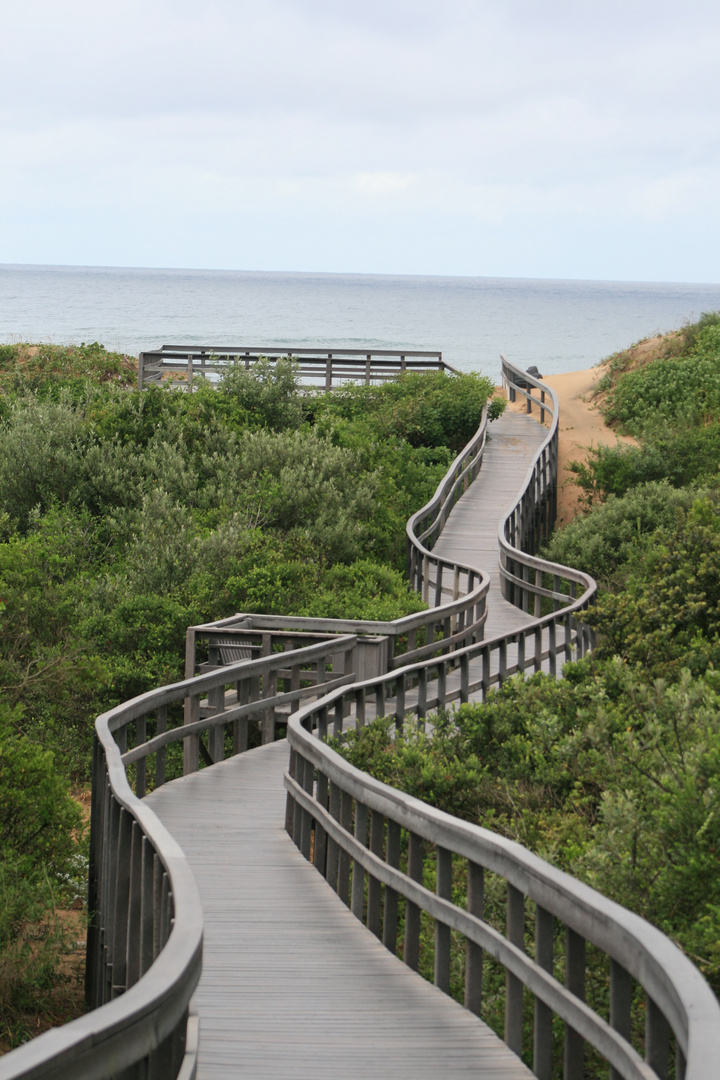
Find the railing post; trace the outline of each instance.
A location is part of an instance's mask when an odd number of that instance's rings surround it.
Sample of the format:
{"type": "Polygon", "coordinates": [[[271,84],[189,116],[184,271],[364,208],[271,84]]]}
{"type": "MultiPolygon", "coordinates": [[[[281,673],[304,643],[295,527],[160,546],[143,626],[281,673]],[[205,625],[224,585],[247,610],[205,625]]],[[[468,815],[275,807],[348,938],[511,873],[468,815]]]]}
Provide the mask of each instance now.
{"type": "MultiPolygon", "coordinates": [[[[523,982],[509,972],[506,972],[506,992],[504,1040],[510,1049],[520,1057],[522,1053],[523,999],[523,982]]],[[[507,889],[507,909],[506,913],[507,937],[510,942],[524,951],[524,923],[525,901],[524,894],[509,883],[507,889]]]]}
{"type": "MultiPolygon", "coordinates": [[[[413,970],[417,971],[419,962],[420,914],[420,908],[408,899],[406,903],[405,922],[405,931],[403,957],[406,964],[413,970]]],[[[410,831],[408,841],[408,877],[415,882],[421,883],[423,878],[424,844],[423,838],[410,831]]]]}
{"type": "MultiPolygon", "coordinates": [[[[435,945],[434,978],[435,985],[446,994],[450,994],[450,952],[451,934],[450,927],[436,919],[435,930],[435,945]]],[[[436,868],[436,894],[443,899],[450,900],[452,896],[452,852],[437,845],[436,852],[437,863],[436,868]]]]}
{"type": "MultiPolygon", "coordinates": [[[[351,911],[362,922],[363,920],[365,870],[356,860],[353,865],[352,880],[351,911]]],[[[354,835],[356,840],[364,846],[367,847],[367,834],[368,808],[356,800],[355,811],[355,820],[354,835]]]]}
{"type": "Polygon", "coordinates": [[[669,1061],[669,1026],[664,1016],[653,1000],[648,995],[646,1002],[645,1053],[645,1057],[648,1064],[656,1073],[660,1080],[667,1080],[669,1061]]]}
{"type": "MultiPolygon", "coordinates": [[[[552,1010],[536,996],[534,1004],[533,1071],[539,1080],[552,1080],[552,1010]]],[[[536,909],[535,956],[536,963],[551,975],[553,971],[554,919],[552,914],[538,905],[536,909]]]]}
{"type": "MultiPolygon", "coordinates": [[[[381,882],[369,873],[368,891],[367,927],[379,939],[381,935],[381,913],[382,887],[381,882]]],[[[384,838],[384,818],[382,814],[376,811],[372,811],[370,817],[370,851],[378,857],[382,859],[384,838]]]]}
{"type": "MultiPolygon", "coordinates": [[[[384,900],[383,933],[383,943],[388,950],[395,954],[397,942],[398,920],[398,893],[386,885],[384,900]]],[[[401,830],[400,825],[389,817],[387,823],[386,862],[391,868],[398,869],[400,864],[401,830]]]]}
{"type": "MultiPolygon", "coordinates": [[[[199,766],[199,734],[191,734],[183,739],[183,771],[184,775],[197,771],[199,766]]],[[[199,695],[195,694],[186,698],[184,708],[184,724],[191,724],[199,720],[199,695]]]]}
{"type": "MultiPolygon", "coordinates": [[[[464,1000],[465,1008],[477,1015],[481,1016],[483,951],[481,947],[468,939],[466,945],[465,993],[464,1000]]],[[[467,889],[467,911],[479,919],[483,919],[484,909],[484,867],[469,861],[468,866],[467,889]]]]}
{"type": "MultiPolygon", "coordinates": [[[[631,1034],[631,1003],[632,993],[631,978],[629,974],[618,962],[611,958],[610,979],[610,1023],[620,1036],[629,1042],[631,1034]]],[[[622,1074],[611,1066],[610,1073],[610,1080],[622,1080],[622,1074]]]]}
{"type": "MultiPolygon", "coordinates": [[[[580,1000],[584,1002],[585,998],[585,940],[571,929],[566,928],[565,986],[580,1000]]],[[[563,1072],[564,1080],[583,1080],[584,1064],[584,1042],[581,1036],[565,1022],[563,1072]]]]}

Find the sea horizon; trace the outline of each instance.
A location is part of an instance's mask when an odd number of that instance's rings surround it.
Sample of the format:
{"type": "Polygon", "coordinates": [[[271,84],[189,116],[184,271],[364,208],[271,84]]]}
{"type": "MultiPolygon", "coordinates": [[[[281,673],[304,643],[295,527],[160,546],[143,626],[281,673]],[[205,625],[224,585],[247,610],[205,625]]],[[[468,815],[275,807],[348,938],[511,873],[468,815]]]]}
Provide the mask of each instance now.
{"type": "Polygon", "coordinates": [[[480,370],[496,378],[501,352],[524,367],[533,364],[549,374],[584,369],[640,339],[676,329],[705,311],[720,308],[719,283],[614,281],[573,279],[314,271],[240,270],[209,268],[95,266],[64,264],[2,263],[0,267],[0,341],[65,344],[98,341],[108,348],[132,354],[167,343],[253,346],[439,350],[448,362],[464,370],[480,370]]]}

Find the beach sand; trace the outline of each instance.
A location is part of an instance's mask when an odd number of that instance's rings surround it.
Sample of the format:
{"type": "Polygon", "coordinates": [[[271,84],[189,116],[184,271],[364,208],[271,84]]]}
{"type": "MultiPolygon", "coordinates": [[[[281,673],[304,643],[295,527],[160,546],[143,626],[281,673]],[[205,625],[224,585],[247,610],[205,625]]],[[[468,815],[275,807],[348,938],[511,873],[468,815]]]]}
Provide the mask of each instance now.
{"type": "MultiPolygon", "coordinates": [[[[636,440],[625,436],[620,436],[606,426],[600,413],[591,400],[596,383],[604,373],[604,365],[585,370],[544,377],[543,381],[554,389],[558,396],[560,405],[559,442],[559,479],[557,527],[566,524],[578,513],[580,489],[573,483],[573,475],[567,471],[568,461],[585,461],[590,447],[600,445],[614,445],[618,442],[636,444],[636,440]]],[[[515,411],[526,412],[526,399],[518,394],[516,402],[507,406],[515,411]]],[[[536,415],[537,406],[533,405],[533,411],[536,415]]]]}

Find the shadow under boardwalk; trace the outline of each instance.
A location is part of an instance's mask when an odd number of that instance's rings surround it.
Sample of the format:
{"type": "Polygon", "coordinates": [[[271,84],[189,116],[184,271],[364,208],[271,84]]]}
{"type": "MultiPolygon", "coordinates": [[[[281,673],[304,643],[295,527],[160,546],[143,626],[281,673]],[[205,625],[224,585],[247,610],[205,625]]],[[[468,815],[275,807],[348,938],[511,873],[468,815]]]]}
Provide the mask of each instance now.
{"type": "Polygon", "coordinates": [[[483,1023],[409,969],[359,923],[313,867],[305,861],[284,830],[284,791],[281,779],[289,756],[285,740],[231,758],[203,771],[168,783],[146,799],[184,849],[198,882],[205,918],[204,971],[195,997],[200,1017],[199,1080],[228,1080],[232,1077],[347,1080],[432,1080],[462,1078],[477,1080],[527,1080],[532,1074],[483,1023]]]}

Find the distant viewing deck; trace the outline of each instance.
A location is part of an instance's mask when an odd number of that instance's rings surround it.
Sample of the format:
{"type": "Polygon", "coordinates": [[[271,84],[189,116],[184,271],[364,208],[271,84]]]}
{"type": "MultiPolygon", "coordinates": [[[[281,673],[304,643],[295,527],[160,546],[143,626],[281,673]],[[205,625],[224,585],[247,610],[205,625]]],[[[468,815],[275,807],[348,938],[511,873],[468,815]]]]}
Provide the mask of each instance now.
{"type": "Polygon", "coordinates": [[[216,378],[232,364],[244,365],[247,370],[262,356],[273,361],[290,355],[298,361],[300,376],[304,383],[326,389],[350,381],[371,384],[391,379],[406,371],[442,371],[457,373],[455,368],[443,361],[441,352],[339,349],[245,347],[164,345],[158,349],[139,353],[138,388],[171,380],[191,387],[195,378],[216,378]]]}
{"type": "MultiPolygon", "coordinates": [[[[564,662],[593,648],[593,636],[582,615],[596,594],[595,581],[581,571],[548,562],[537,551],[555,522],[558,398],[538,380],[503,360],[504,383],[532,415],[509,411],[489,427],[487,415],[428,503],[408,521],[408,575],[428,608],[389,623],[242,614],[188,630],[186,680],[146,693],[98,718],[94,762],[88,986],[96,1010],[0,1059],[0,1079],[13,1077],[286,1078],[452,1080],[456,1078],[584,1080],[587,1045],[605,1061],[611,1076],[634,1080],[700,1080],[717,1073],[720,1059],[720,1006],[696,969],[671,941],[643,920],[504,837],[450,816],[360,772],[328,746],[326,737],[384,715],[399,732],[408,719],[423,725],[431,711],[483,698],[513,673],[545,671],[559,677],[564,662]],[[608,1008],[602,1016],[585,1002],[587,946],[607,956],[608,1008]],[[488,959],[503,967],[504,1023],[501,1039],[486,1023],[488,959]],[[645,1025],[642,1048],[632,1043],[631,1014],[635,987],[642,988],[645,1025]],[[168,750],[182,742],[184,776],[165,783],[168,750]],[[486,895],[502,896],[504,933],[484,918],[486,895]],[[261,745],[247,751],[250,728],[259,729],[261,745]]],[[[209,370],[211,353],[166,346],[141,360],[140,381],[144,386],[184,359],[187,381],[209,370]]],[[[329,385],[348,376],[340,361],[309,349],[308,373],[329,385]]],[[[367,382],[382,377],[384,359],[365,359],[367,382]]],[[[446,369],[438,352],[426,365],[446,369]]],[[[224,350],[225,363],[241,350],[224,350]]]]}

